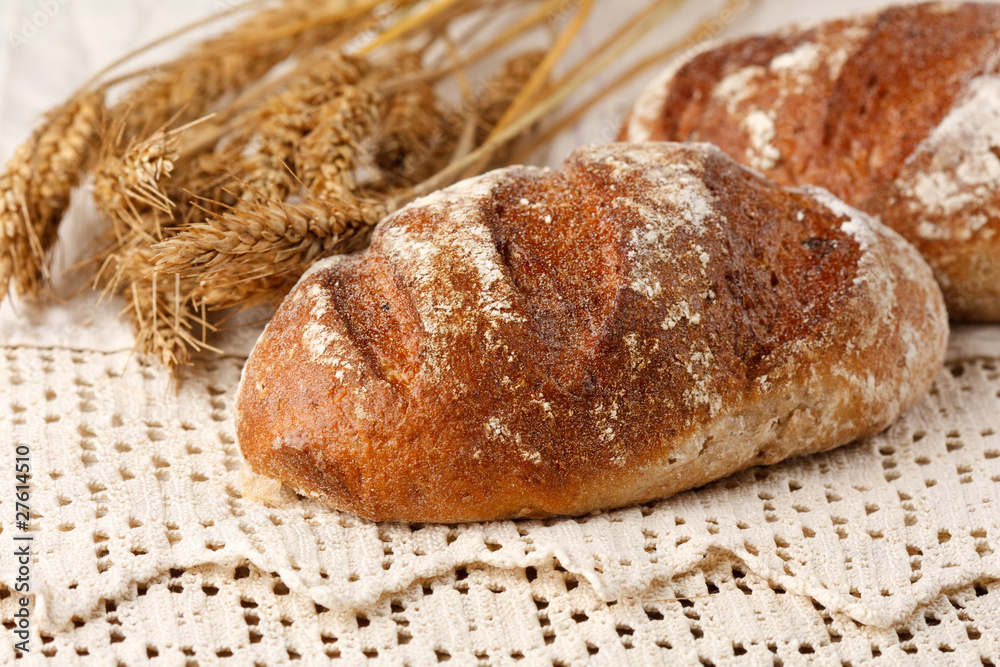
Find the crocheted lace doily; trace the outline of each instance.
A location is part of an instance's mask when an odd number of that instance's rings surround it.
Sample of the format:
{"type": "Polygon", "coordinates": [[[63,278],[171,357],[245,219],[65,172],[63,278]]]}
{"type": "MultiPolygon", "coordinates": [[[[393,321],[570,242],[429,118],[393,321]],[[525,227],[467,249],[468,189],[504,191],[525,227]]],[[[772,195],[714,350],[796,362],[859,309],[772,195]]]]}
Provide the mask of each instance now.
{"type": "MultiPolygon", "coordinates": [[[[106,655],[126,662],[162,655],[195,656],[198,664],[231,655],[273,664],[302,656],[380,657],[416,664],[450,658],[487,663],[524,658],[549,665],[597,658],[659,661],[664,650],[677,659],[712,662],[813,659],[825,656],[851,662],[886,655],[944,651],[983,660],[1000,661],[1000,585],[1000,447],[1000,326],[956,331],[948,363],[929,395],[883,434],[839,450],[751,470],[663,501],[579,518],[443,526],[370,523],[284,491],[274,508],[241,497],[240,460],[230,412],[243,358],[205,360],[189,370],[181,382],[127,354],[23,347],[0,349],[0,437],[6,474],[0,477],[0,619],[11,629],[15,601],[13,445],[28,444],[32,460],[33,646],[47,656],[106,655]]],[[[0,659],[13,656],[11,633],[4,633],[0,659]]]]}

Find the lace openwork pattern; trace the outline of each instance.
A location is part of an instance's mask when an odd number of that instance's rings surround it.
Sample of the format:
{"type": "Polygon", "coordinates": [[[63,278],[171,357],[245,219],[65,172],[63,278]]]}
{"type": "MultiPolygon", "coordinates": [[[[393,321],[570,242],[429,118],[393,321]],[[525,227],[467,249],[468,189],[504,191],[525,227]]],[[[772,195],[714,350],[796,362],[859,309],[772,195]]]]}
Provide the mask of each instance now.
{"type": "MultiPolygon", "coordinates": [[[[378,657],[393,663],[524,664],[658,664],[667,657],[692,664],[785,664],[950,659],[966,664],[1000,664],[1000,415],[1000,331],[994,330],[995,354],[962,354],[962,335],[953,340],[951,360],[927,397],[888,430],[873,438],[832,452],[751,470],[660,502],[578,518],[462,525],[373,524],[284,491],[276,508],[242,498],[239,485],[241,463],[233,432],[231,406],[243,359],[233,357],[201,362],[180,381],[125,354],[17,347],[0,349],[0,442],[31,444],[35,603],[34,652],[60,662],[89,655],[126,665],[162,657],[165,664],[212,664],[226,659],[267,665],[325,656],[356,660],[378,657]]],[[[12,529],[0,521],[0,621],[13,628],[12,529]]],[[[13,479],[3,476],[0,517],[12,516],[13,479]]],[[[0,660],[14,659],[10,632],[0,642],[0,660]]],[[[12,464],[13,447],[7,446],[3,458],[12,464]]]]}

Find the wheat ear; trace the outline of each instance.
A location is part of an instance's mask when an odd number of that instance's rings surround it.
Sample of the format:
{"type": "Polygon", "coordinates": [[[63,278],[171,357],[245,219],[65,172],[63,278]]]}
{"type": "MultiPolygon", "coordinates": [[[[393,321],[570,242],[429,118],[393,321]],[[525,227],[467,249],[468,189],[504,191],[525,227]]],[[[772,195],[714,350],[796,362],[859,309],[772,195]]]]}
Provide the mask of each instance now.
{"type": "Polygon", "coordinates": [[[103,116],[104,91],[98,90],[80,95],[49,113],[44,123],[36,129],[29,140],[18,148],[0,176],[0,294],[1,301],[12,286],[16,294],[29,299],[37,298],[48,275],[47,253],[57,237],[58,227],[69,204],[72,190],[79,184],[81,174],[91,155],[103,116]]]}
{"type": "Polygon", "coordinates": [[[94,173],[94,198],[100,208],[105,212],[115,225],[118,236],[122,237],[129,230],[142,234],[148,234],[157,239],[162,238],[162,229],[159,223],[163,216],[172,217],[173,202],[164,190],[164,183],[172,174],[179,155],[180,133],[159,131],[148,139],[131,144],[121,157],[109,156],[99,163],[94,173]],[[157,211],[163,215],[147,215],[151,211],[157,211]],[[149,219],[156,221],[152,229],[148,223],[149,219]]]}
{"type": "Polygon", "coordinates": [[[250,207],[240,208],[187,227],[175,235],[154,246],[157,271],[198,276],[202,285],[192,294],[212,308],[224,308],[242,304],[247,295],[237,291],[238,300],[225,296],[226,288],[254,281],[262,286],[295,278],[317,258],[358,248],[366,241],[372,228],[387,212],[384,203],[375,200],[309,199],[296,205],[260,197],[250,207]]]}

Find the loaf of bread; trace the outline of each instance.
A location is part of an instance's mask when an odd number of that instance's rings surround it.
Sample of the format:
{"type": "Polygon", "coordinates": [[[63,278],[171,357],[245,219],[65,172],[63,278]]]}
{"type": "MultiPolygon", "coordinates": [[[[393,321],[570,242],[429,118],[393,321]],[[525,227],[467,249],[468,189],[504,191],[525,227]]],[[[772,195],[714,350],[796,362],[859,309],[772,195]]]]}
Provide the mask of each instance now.
{"type": "Polygon", "coordinates": [[[877,13],[691,50],[648,86],[635,104],[620,138],[632,141],[702,141],[714,143],[730,155],[784,185],[817,184],[899,232],[918,248],[935,272],[954,320],[1000,321],[1000,4],[931,4],[891,7],[877,13]]]}
{"type": "Polygon", "coordinates": [[[236,428],[241,452],[253,470],[336,507],[371,519],[446,522],[578,514],[668,496],[751,466],[836,447],[885,428],[925,392],[942,364],[948,329],[943,299],[928,267],[913,248],[895,233],[819,189],[786,190],[706,144],[599,145],[577,150],[559,171],[513,166],[459,184],[407,206],[380,223],[366,252],[322,260],[302,278],[264,331],[245,367],[236,401],[236,428]]]}

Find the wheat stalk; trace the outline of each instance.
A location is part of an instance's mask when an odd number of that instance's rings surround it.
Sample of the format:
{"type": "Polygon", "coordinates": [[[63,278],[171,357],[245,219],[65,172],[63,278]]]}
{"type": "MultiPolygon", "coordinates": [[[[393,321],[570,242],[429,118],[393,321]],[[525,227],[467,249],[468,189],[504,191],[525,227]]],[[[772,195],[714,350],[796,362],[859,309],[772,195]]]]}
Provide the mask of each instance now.
{"type": "Polygon", "coordinates": [[[48,277],[47,252],[56,238],[59,224],[69,203],[72,189],[79,183],[82,170],[89,160],[102,119],[104,91],[96,90],[76,97],[48,114],[44,123],[36,129],[29,140],[18,148],[0,176],[0,288],[0,301],[12,286],[18,295],[31,299],[38,298],[44,278],[48,277]]]}
{"type": "Polygon", "coordinates": [[[157,239],[162,237],[161,221],[163,216],[149,213],[158,212],[169,218],[172,213],[173,203],[164,188],[164,183],[172,174],[179,155],[181,136],[179,131],[166,132],[160,130],[148,139],[131,144],[121,157],[112,155],[100,162],[94,172],[94,198],[98,205],[114,223],[119,237],[123,236],[127,229],[143,234],[150,234],[157,239]],[[154,223],[151,228],[148,222],[152,219],[154,223]]]}
{"type": "Polygon", "coordinates": [[[366,241],[369,231],[388,212],[384,204],[375,200],[311,199],[295,205],[258,196],[250,207],[237,209],[192,225],[153,247],[155,268],[162,273],[198,277],[201,284],[193,295],[211,307],[225,308],[240,304],[248,297],[245,291],[235,300],[224,288],[254,281],[263,287],[293,279],[317,258],[354,249],[366,241]]]}

